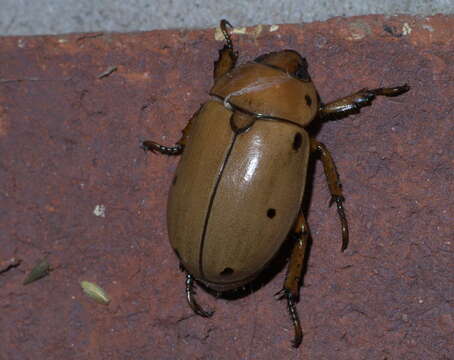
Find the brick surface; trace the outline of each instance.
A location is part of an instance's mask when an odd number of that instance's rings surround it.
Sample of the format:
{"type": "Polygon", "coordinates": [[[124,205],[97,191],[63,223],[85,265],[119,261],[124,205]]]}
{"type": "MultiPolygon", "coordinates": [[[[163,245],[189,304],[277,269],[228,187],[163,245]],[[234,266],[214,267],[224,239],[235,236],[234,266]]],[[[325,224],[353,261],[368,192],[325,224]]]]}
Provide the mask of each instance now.
{"type": "MultiPolygon", "coordinates": [[[[289,347],[293,331],[284,305],[272,297],[281,287],[285,272],[281,261],[269,270],[262,287],[236,299],[215,298],[199,289],[199,301],[217,310],[210,320],[193,316],[184,299],[184,278],[167,240],[165,217],[167,192],[178,159],[144,153],[139,147],[140,140],[151,139],[173,145],[190,116],[208,97],[207,92],[212,83],[212,65],[222,44],[213,29],[196,31],[158,31],[130,34],[79,34],[63,36],[1,38],[0,47],[0,263],[15,256],[23,263],[0,273],[0,359],[451,359],[454,353],[454,288],[452,215],[454,211],[452,165],[454,74],[454,17],[438,16],[427,18],[366,16],[300,25],[262,26],[236,31],[232,38],[243,62],[277,49],[292,48],[305,55],[310,65],[310,72],[322,99],[327,102],[362,88],[410,83],[411,92],[397,98],[381,98],[357,115],[311,128],[333,153],[343,184],[351,233],[349,250],[340,254],[340,228],[335,209],[328,207],[329,196],[320,164],[312,167],[305,205],[313,241],[298,308],[305,337],[298,351],[289,347]],[[106,290],[113,301],[107,306],[99,305],[82,294],[80,280],[95,282],[106,290]],[[23,287],[22,280],[38,259],[46,257],[54,269],[47,277],[23,287]]],[[[285,250],[278,258],[286,259],[285,250]]]]}

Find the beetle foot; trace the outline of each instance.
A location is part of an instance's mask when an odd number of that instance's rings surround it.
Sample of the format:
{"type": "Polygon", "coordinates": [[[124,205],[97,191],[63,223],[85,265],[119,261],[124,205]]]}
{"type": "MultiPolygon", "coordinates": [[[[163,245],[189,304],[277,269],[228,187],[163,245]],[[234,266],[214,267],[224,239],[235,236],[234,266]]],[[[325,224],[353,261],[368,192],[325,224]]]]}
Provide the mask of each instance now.
{"type": "Polygon", "coordinates": [[[295,334],[292,342],[292,346],[296,348],[302,343],[303,334],[300,323],[298,314],[296,308],[296,301],[297,301],[296,297],[292,295],[291,290],[284,288],[278,292],[274,296],[279,300],[286,298],[287,302],[288,311],[293,324],[295,334]]]}
{"type": "Polygon", "coordinates": [[[233,46],[230,35],[227,29],[227,26],[233,29],[233,27],[226,19],[222,19],[220,23],[220,27],[226,41],[227,48],[232,49],[233,49],[233,46]]]}
{"type": "Polygon", "coordinates": [[[342,245],[341,250],[342,252],[347,248],[348,244],[349,237],[348,224],[345,213],[343,205],[344,198],[343,196],[339,196],[333,195],[331,198],[330,202],[330,206],[335,202],[337,207],[337,211],[341,222],[342,236],[342,245]]]}
{"type": "Polygon", "coordinates": [[[160,153],[166,155],[180,155],[183,151],[183,145],[179,144],[170,147],[162,145],[159,144],[152,141],[143,141],[140,146],[144,151],[149,151],[153,153],[159,152],[160,153]]]}
{"type": "Polygon", "coordinates": [[[194,279],[191,274],[186,274],[186,294],[188,303],[192,310],[198,315],[202,317],[208,318],[212,316],[215,312],[211,310],[206,311],[197,303],[194,297],[195,293],[194,288],[194,279]]]}
{"type": "Polygon", "coordinates": [[[410,86],[407,84],[403,84],[405,85],[389,88],[383,88],[373,89],[369,91],[373,93],[376,95],[385,96],[391,97],[398,96],[410,90],[410,86]]]}
{"type": "Polygon", "coordinates": [[[343,201],[346,199],[342,196],[338,196],[334,195],[331,198],[329,205],[330,207],[334,203],[336,203],[337,209],[338,214],[341,222],[342,236],[342,242],[341,251],[343,252],[348,246],[349,238],[348,223],[346,218],[345,211],[343,205],[343,201]]]}

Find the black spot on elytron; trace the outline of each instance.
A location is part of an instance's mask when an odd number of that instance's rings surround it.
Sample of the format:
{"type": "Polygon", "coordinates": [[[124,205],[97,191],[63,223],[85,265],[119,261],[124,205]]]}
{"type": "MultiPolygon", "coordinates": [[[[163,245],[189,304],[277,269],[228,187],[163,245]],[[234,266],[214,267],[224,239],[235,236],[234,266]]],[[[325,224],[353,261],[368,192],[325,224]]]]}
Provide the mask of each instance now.
{"type": "Polygon", "coordinates": [[[172,185],[175,185],[177,181],[177,175],[175,175],[172,181],[172,185]]]}
{"type": "Polygon", "coordinates": [[[272,208],[271,208],[267,210],[267,215],[270,219],[274,218],[276,214],[276,210],[272,208]]]}
{"type": "Polygon", "coordinates": [[[228,276],[233,274],[234,272],[233,268],[227,267],[219,274],[222,276],[228,276]]]}
{"type": "Polygon", "coordinates": [[[302,141],[302,137],[301,133],[297,132],[294,137],[293,145],[292,146],[295,151],[296,151],[301,147],[302,141]]]}
{"type": "Polygon", "coordinates": [[[309,106],[311,106],[312,102],[312,100],[310,96],[309,95],[305,95],[306,104],[309,106]]]}

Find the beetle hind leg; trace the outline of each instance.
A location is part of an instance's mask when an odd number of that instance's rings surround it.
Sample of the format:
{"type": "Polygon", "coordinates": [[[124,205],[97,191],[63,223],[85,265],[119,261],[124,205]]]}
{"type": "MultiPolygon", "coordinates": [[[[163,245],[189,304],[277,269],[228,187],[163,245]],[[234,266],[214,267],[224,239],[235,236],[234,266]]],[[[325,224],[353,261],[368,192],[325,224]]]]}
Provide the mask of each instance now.
{"type": "Polygon", "coordinates": [[[211,317],[214,313],[214,311],[209,310],[207,311],[203,310],[203,309],[196,301],[194,297],[195,294],[194,289],[194,279],[192,275],[188,274],[186,274],[186,295],[188,303],[192,310],[198,315],[206,318],[211,317]]]}
{"type": "Polygon", "coordinates": [[[406,83],[405,85],[390,88],[362,89],[352,94],[321,106],[320,111],[321,118],[328,118],[330,117],[335,118],[344,116],[359,112],[360,108],[371,105],[376,96],[384,96],[391,97],[398,96],[410,90],[410,88],[406,83]]]}
{"type": "Polygon", "coordinates": [[[306,250],[309,236],[308,226],[301,209],[294,228],[294,234],[296,242],[292,251],[288,267],[287,275],[284,284],[283,289],[275,295],[280,299],[286,298],[288,310],[293,324],[295,334],[291,345],[296,348],[302,343],[303,334],[296,308],[296,303],[299,297],[299,290],[301,283],[306,250]]]}
{"type": "Polygon", "coordinates": [[[214,64],[214,79],[215,81],[226,73],[234,68],[238,57],[238,52],[233,50],[233,45],[230,34],[227,30],[227,26],[233,28],[231,24],[227,20],[223,19],[220,23],[220,28],[224,36],[226,43],[223,48],[219,52],[219,56],[218,60],[214,64]]]}

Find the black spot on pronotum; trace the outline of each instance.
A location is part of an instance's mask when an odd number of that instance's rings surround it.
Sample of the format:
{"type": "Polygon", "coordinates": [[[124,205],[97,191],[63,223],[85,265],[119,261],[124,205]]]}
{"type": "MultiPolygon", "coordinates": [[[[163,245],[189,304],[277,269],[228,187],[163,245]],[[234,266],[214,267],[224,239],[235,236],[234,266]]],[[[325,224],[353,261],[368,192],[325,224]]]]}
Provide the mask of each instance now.
{"type": "Polygon", "coordinates": [[[228,267],[227,267],[219,274],[222,276],[226,276],[231,275],[235,272],[234,271],[232,268],[228,267]]]}
{"type": "Polygon", "coordinates": [[[312,100],[310,96],[309,95],[305,95],[305,100],[307,105],[310,106],[311,106],[312,102],[312,100]]]}
{"type": "Polygon", "coordinates": [[[267,210],[267,215],[270,219],[274,218],[276,214],[276,210],[272,208],[271,208],[267,210]]]}
{"type": "Polygon", "coordinates": [[[176,249],[174,249],[174,251],[178,259],[181,261],[181,257],[178,250],[176,249]]]}
{"type": "Polygon", "coordinates": [[[301,133],[297,132],[294,137],[293,145],[292,146],[295,151],[296,151],[301,147],[302,141],[302,137],[301,133]]]}

